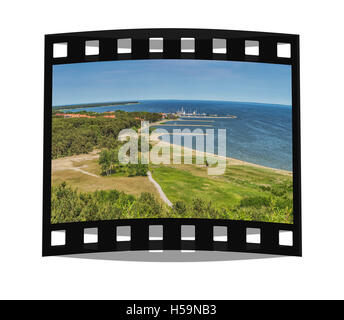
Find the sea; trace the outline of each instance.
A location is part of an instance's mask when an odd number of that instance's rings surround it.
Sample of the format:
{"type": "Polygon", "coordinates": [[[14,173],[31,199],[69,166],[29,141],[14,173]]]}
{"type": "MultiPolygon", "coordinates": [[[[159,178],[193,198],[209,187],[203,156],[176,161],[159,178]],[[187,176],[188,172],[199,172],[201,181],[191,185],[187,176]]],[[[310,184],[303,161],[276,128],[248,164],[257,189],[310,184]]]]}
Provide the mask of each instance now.
{"type": "MultiPolygon", "coordinates": [[[[197,128],[204,130],[209,129],[215,129],[215,152],[217,152],[217,142],[216,135],[217,129],[226,129],[226,152],[227,156],[233,158],[273,168],[292,171],[292,106],[271,104],[244,102],[222,101],[188,100],[139,100],[137,104],[117,106],[89,107],[68,110],[68,112],[78,112],[83,110],[87,111],[100,112],[119,110],[129,111],[141,111],[165,113],[174,113],[183,108],[187,113],[195,111],[199,114],[203,113],[210,114],[215,114],[220,117],[230,115],[235,116],[235,119],[223,118],[200,119],[198,118],[188,118],[181,121],[172,121],[165,125],[160,125],[159,128],[163,128],[172,133],[173,129],[190,129],[191,131],[197,128]]],[[[193,148],[196,148],[194,140],[193,148]]]]}

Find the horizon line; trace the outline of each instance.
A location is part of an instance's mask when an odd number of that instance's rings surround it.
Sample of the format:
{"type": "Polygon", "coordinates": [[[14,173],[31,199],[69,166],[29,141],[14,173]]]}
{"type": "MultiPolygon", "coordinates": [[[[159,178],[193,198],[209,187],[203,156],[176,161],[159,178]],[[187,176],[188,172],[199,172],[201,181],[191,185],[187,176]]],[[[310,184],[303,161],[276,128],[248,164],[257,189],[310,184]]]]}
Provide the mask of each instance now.
{"type": "Polygon", "coordinates": [[[229,102],[244,103],[265,104],[273,105],[286,106],[292,106],[292,104],[273,103],[249,101],[231,100],[218,100],[198,99],[173,99],[165,98],[161,99],[157,98],[158,99],[135,99],[116,101],[112,100],[106,101],[102,101],[94,102],[96,101],[90,102],[78,103],[59,105],[52,105],[52,108],[61,107],[72,106],[76,105],[95,104],[108,103],[115,102],[113,103],[134,102],[146,101],[157,100],[170,100],[179,101],[177,100],[184,101],[210,101],[229,102]]]}

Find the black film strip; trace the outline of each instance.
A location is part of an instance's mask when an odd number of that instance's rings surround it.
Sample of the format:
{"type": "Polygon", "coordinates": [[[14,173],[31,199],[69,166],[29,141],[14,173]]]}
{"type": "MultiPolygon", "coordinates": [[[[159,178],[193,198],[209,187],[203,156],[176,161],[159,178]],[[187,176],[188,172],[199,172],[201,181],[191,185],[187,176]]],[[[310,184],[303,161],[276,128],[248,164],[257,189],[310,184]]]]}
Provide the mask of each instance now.
{"type": "Polygon", "coordinates": [[[301,256],[301,179],[300,156],[300,89],[299,66],[299,35],[273,33],[202,29],[134,29],[130,30],[117,30],[45,35],[44,144],[43,219],[43,256],[82,253],[131,250],[215,250],[301,256]],[[51,146],[52,71],[53,65],[99,61],[134,60],[136,59],[188,59],[241,61],[291,65],[292,75],[292,96],[293,164],[293,208],[294,224],[287,224],[247,221],[204,219],[133,219],[50,224],[51,206],[51,146]],[[65,234],[65,245],[51,245],[52,233],[57,231],[65,234]],[[292,232],[292,245],[281,245],[279,239],[281,232],[292,232]],[[290,46],[290,56],[285,57],[278,56],[278,44],[286,44],[290,46]],[[85,234],[90,228],[97,234],[97,241],[93,243],[85,243],[85,234]],[[161,229],[161,235],[150,240],[150,229],[153,225],[161,229]],[[65,44],[65,52],[60,56],[54,56],[54,46],[65,44]],[[260,243],[250,243],[249,237],[250,231],[260,235],[260,243]],[[226,241],[217,241],[216,230],[221,230],[222,234],[227,234],[226,241]],[[258,54],[250,54],[249,46],[258,47],[258,54]],[[182,230],[189,227],[191,232],[183,239],[182,230]],[[117,235],[121,234],[121,226],[127,234],[119,241],[117,235]],[[88,53],[86,47],[95,49],[88,53]]]}

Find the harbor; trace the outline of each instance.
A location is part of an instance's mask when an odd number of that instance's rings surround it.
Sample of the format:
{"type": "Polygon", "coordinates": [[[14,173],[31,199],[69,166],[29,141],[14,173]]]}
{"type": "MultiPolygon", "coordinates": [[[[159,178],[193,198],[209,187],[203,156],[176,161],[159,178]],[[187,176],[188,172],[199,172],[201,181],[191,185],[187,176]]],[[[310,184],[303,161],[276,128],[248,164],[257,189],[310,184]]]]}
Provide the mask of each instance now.
{"type": "Polygon", "coordinates": [[[204,113],[206,112],[201,113],[195,109],[191,111],[192,110],[185,110],[182,106],[182,108],[177,110],[177,112],[173,115],[175,115],[180,118],[178,119],[191,118],[195,118],[200,119],[198,118],[207,119],[233,119],[237,118],[236,116],[232,115],[222,115],[220,116],[216,114],[212,114],[204,113]]]}

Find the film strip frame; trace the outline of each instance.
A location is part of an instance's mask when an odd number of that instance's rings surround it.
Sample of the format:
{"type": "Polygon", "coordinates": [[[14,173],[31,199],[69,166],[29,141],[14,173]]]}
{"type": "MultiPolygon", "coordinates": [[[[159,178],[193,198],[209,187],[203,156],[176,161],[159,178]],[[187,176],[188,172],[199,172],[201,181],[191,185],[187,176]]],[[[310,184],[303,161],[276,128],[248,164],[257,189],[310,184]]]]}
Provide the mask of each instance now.
{"type": "Polygon", "coordinates": [[[136,250],[212,250],[302,256],[301,233],[301,177],[300,144],[300,98],[299,35],[260,32],[200,29],[129,29],[120,30],[85,32],[45,35],[45,77],[44,100],[44,156],[43,189],[43,256],[83,253],[136,250]],[[52,96],[52,65],[100,61],[133,60],[137,59],[192,59],[241,61],[291,65],[292,75],[292,91],[293,169],[293,186],[294,192],[293,203],[294,225],[274,223],[247,221],[206,219],[131,219],[54,224],[50,224],[51,196],[51,118],[52,96]],[[53,48],[56,43],[67,43],[67,53],[65,57],[53,58],[53,48]],[[254,41],[259,43],[259,55],[249,55],[245,53],[245,41],[254,41]],[[161,226],[163,231],[162,240],[149,240],[149,226],[161,226]],[[130,227],[130,241],[117,241],[117,228],[122,226],[130,227]],[[84,232],[90,228],[97,228],[97,243],[84,243],[84,232]],[[65,231],[65,244],[53,246],[51,240],[53,231],[65,231]],[[131,53],[118,53],[118,39],[131,39],[131,53]],[[96,41],[99,45],[98,55],[85,55],[86,41],[96,41]],[[162,52],[150,52],[150,38],[163,38],[162,52]],[[227,233],[227,241],[214,241],[214,231],[215,227],[224,227],[227,233]],[[213,39],[226,40],[225,53],[213,53],[213,39]],[[182,52],[181,38],[194,39],[194,52],[182,52]],[[278,44],[290,44],[290,58],[278,57],[277,50],[278,44]],[[280,245],[279,234],[284,231],[292,232],[292,245],[280,245]],[[194,239],[189,240],[182,239],[182,226],[194,226],[194,239]],[[246,237],[250,228],[256,229],[261,237],[259,243],[250,243],[246,237]]]}

